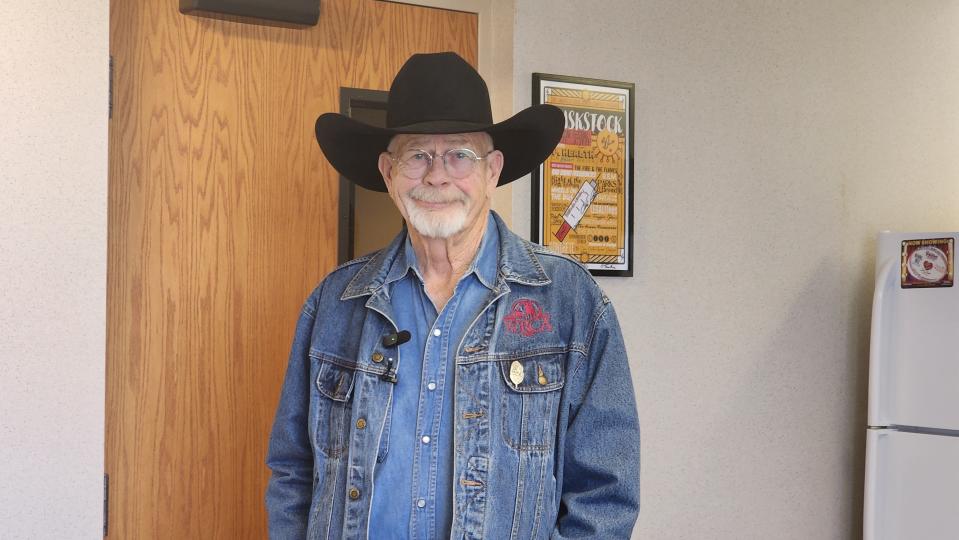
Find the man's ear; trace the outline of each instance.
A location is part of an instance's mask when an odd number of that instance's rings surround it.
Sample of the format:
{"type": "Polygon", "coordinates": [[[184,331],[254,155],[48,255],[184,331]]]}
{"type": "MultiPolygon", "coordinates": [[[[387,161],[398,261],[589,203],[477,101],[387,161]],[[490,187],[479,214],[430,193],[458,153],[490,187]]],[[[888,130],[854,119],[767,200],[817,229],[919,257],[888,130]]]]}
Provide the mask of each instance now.
{"type": "Polygon", "coordinates": [[[489,176],[489,180],[493,189],[497,186],[504,163],[504,156],[502,152],[498,150],[494,150],[489,153],[485,159],[489,176]]]}
{"type": "Polygon", "coordinates": [[[383,178],[387,188],[390,192],[392,189],[392,171],[393,163],[388,152],[383,152],[379,155],[378,164],[378,168],[383,178]]]}

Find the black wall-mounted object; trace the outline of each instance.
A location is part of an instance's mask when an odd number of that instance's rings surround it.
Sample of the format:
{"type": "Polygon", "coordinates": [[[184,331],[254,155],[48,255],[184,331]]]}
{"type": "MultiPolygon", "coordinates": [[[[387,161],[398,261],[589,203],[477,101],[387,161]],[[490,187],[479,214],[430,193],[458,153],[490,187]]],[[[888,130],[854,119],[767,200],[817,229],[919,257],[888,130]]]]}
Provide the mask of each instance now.
{"type": "Polygon", "coordinates": [[[319,17],[319,6],[320,0],[180,0],[180,13],[207,16],[233,16],[247,19],[275,21],[294,24],[312,26],[316,25],[319,17]]]}

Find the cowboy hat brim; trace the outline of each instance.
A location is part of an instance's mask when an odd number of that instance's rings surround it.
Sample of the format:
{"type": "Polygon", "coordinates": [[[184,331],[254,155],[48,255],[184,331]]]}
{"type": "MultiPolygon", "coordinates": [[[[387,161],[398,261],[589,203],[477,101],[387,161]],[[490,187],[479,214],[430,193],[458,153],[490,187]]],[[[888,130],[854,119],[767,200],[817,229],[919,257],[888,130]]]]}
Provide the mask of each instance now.
{"type": "Polygon", "coordinates": [[[369,125],[337,113],[327,113],[320,116],[315,123],[316,138],[326,158],[340,174],[362,187],[375,191],[386,192],[386,186],[378,168],[379,154],[385,151],[390,140],[397,134],[440,134],[486,132],[492,137],[494,149],[499,150],[504,154],[504,166],[497,185],[504,185],[529,173],[550,155],[563,135],[565,120],[562,111],[555,106],[543,104],[530,107],[499,123],[491,124],[446,120],[430,121],[394,128],[382,128],[369,125]]]}

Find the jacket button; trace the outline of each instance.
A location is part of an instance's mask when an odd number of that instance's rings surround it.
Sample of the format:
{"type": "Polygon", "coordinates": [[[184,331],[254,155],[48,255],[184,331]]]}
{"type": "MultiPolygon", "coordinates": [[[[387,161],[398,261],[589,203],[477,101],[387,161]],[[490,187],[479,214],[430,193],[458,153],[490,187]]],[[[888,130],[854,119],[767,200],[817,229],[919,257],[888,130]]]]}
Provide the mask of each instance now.
{"type": "Polygon", "coordinates": [[[366,420],[363,418],[359,418],[356,423],[356,427],[361,430],[365,428],[367,424],[366,420]]]}
{"type": "Polygon", "coordinates": [[[360,493],[358,489],[354,487],[351,487],[349,491],[349,497],[351,500],[355,500],[359,499],[360,495],[360,493]]]}
{"type": "Polygon", "coordinates": [[[383,354],[379,352],[374,352],[372,355],[372,361],[376,363],[382,362],[383,358],[383,354]]]}

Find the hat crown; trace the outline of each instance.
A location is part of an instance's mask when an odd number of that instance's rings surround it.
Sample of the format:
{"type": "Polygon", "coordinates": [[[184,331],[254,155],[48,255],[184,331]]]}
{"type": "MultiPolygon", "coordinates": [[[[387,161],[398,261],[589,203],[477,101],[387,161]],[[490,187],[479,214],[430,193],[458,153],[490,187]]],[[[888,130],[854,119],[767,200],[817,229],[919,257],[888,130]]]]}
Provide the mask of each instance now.
{"type": "Polygon", "coordinates": [[[454,52],[413,55],[398,72],[389,90],[386,124],[388,128],[400,128],[442,123],[456,122],[464,124],[464,130],[470,124],[475,124],[480,130],[493,123],[488,89],[485,82],[472,66],[454,52]]]}

